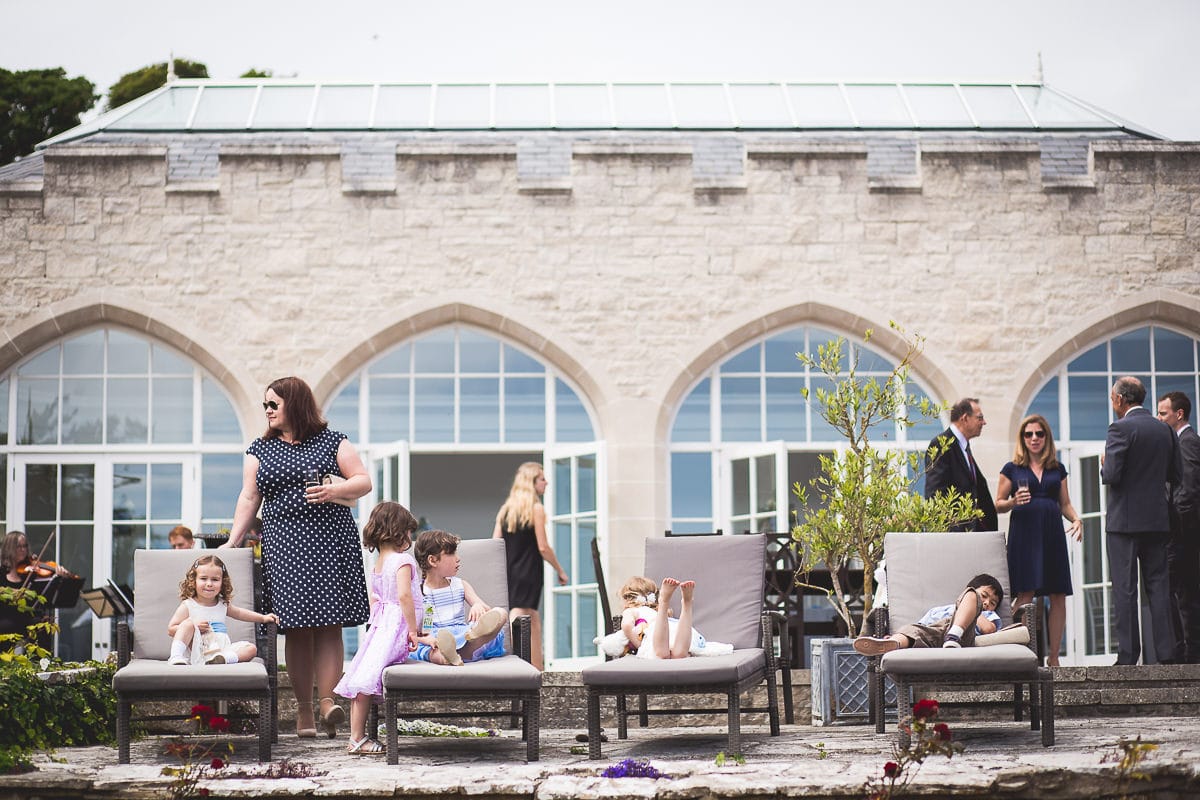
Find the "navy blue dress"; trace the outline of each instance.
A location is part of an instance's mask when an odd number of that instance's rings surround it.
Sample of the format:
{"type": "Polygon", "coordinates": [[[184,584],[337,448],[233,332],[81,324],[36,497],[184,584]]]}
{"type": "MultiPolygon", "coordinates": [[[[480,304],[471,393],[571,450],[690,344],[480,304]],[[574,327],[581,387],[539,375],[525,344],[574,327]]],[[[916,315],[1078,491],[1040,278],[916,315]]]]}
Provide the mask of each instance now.
{"type": "Polygon", "coordinates": [[[1031,499],[1028,504],[1015,506],[1010,514],[1007,544],[1007,555],[1012,595],[1030,591],[1040,595],[1073,594],[1069,558],[1059,501],[1062,484],[1068,474],[1061,465],[1053,469],[1045,469],[1040,482],[1030,468],[1008,462],[1000,472],[1010,480],[1015,494],[1019,480],[1028,480],[1031,499]]]}
{"type": "Polygon", "coordinates": [[[257,486],[262,495],[264,597],[270,610],[279,615],[281,630],[329,626],[355,626],[367,622],[369,611],[360,536],[350,508],[336,503],[309,504],[305,500],[303,477],[304,468],[317,468],[322,475],[339,474],[335,453],[346,435],[327,429],[297,444],[287,444],[281,438],[256,439],[245,452],[258,458],[257,486]]]}

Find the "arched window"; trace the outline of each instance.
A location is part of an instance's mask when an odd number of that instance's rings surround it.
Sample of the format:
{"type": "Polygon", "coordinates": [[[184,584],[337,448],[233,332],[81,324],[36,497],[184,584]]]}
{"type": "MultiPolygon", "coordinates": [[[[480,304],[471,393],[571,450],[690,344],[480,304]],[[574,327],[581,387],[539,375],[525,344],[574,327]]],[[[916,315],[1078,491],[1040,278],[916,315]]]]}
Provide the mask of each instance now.
{"type": "MultiPolygon", "coordinates": [[[[424,525],[447,530],[467,539],[491,536],[494,520],[520,462],[541,462],[550,483],[546,496],[547,536],[573,583],[560,588],[550,574],[543,599],[548,663],[566,668],[577,658],[595,656],[594,638],[599,630],[599,607],[590,547],[604,525],[603,452],[591,415],[574,388],[556,370],[525,349],[467,325],[455,324],[422,334],[379,355],[346,382],[326,407],[329,424],[358,443],[372,470],[377,500],[395,500],[408,506],[424,525]]],[[[505,605],[508,598],[485,598],[490,604],[505,605]]]]}
{"type": "MultiPolygon", "coordinates": [[[[817,370],[805,366],[797,357],[797,352],[816,356],[819,346],[838,337],[834,332],[805,325],[773,334],[723,359],[700,378],[679,406],[671,431],[671,526],[673,533],[697,533],[721,529],[732,534],[743,530],[784,531],[791,528],[790,511],[805,513],[796,507],[790,488],[796,481],[806,485],[819,469],[819,454],[834,452],[843,443],[801,392],[829,386],[829,380],[817,370]]],[[[935,420],[904,430],[899,425],[874,433],[881,445],[889,443],[906,448],[923,448],[943,427],[935,420]]],[[[859,337],[842,336],[859,353],[858,372],[864,377],[887,377],[895,364],[889,357],[859,343],[859,337]]],[[[926,393],[914,383],[907,388],[919,397],[926,393]]]]}
{"type": "MultiPolygon", "coordinates": [[[[49,541],[45,554],[84,576],[90,585],[102,585],[107,577],[128,585],[132,580],[132,550],[141,547],[167,547],[166,532],[180,523],[200,530],[228,525],[240,486],[241,454],[246,440],[227,394],[202,368],[171,347],[123,329],[104,327],[65,337],[30,356],[0,378],[0,466],[4,466],[0,503],[5,528],[24,527],[35,554],[49,541]]],[[[62,612],[59,654],[71,658],[105,657],[111,629],[107,623],[88,624],[86,607],[62,612]]]]}
{"type": "MultiPolygon", "coordinates": [[[[1040,388],[1025,413],[1039,413],[1048,420],[1060,451],[1060,459],[1068,469],[1071,498],[1084,523],[1082,543],[1071,543],[1075,594],[1068,603],[1068,628],[1063,650],[1069,664],[1111,664],[1116,652],[1116,637],[1105,539],[1106,487],[1101,483],[1101,460],[1107,428],[1114,418],[1109,393],[1116,379],[1127,374],[1140,378],[1147,390],[1145,406],[1155,413],[1158,398],[1170,391],[1183,391],[1193,402],[1192,426],[1196,425],[1195,408],[1200,391],[1196,336],[1159,325],[1147,325],[1128,330],[1102,341],[1066,361],[1040,388]]],[[[1146,615],[1142,621],[1142,631],[1156,623],[1146,615]]]]}

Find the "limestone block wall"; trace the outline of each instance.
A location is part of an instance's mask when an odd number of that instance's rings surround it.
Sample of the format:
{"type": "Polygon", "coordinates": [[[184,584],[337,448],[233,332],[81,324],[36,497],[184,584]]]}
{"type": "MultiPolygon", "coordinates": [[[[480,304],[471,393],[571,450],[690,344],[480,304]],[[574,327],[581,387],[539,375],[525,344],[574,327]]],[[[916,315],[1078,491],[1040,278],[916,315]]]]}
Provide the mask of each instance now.
{"type": "Polygon", "coordinates": [[[928,338],[918,377],[942,399],[979,395],[991,424],[974,450],[981,463],[997,468],[1008,457],[1013,427],[1048,370],[1118,328],[1158,320],[1200,335],[1200,145],[1120,140],[1044,143],[1031,139],[808,139],[725,132],[711,142],[680,133],[555,136],[416,134],[363,141],[235,135],[188,143],[109,134],[47,150],[42,177],[0,185],[0,373],[58,336],[103,320],[137,328],[180,348],[211,370],[236,399],[246,431],[258,427],[257,398],[268,380],[293,372],[310,380],[322,400],[381,350],[451,320],[479,325],[535,351],[566,374],[592,408],[609,456],[609,512],[615,550],[638,554],[613,564],[614,575],[639,568],[641,539],[666,527],[667,438],[672,414],[700,372],[733,349],[780,328],[809,322],[853,334],[895,322],[928,338]]]}

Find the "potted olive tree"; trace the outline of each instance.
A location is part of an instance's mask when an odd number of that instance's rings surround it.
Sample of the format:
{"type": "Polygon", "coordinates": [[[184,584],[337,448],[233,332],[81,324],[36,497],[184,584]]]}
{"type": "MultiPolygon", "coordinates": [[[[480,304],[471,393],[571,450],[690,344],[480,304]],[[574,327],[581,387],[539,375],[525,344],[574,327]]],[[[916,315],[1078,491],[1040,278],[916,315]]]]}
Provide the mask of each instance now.
{"type": "MultiPolygon", "coordinates": [[[[816,410],[846,442],[833,456],[821,456],[819,474],[806,486],[797,483],[793,488],[801,508],[808,508],[810,496],[819,501],[791,531],[798,551],[797,585],[825,591],[835,611],[851,635],[866,633],[875,595],[873,576],[882,558],[884,535],[890,531],[942,531],[979,515],[970,498],[954,491],[927,500],[913,489],[923,471],[926,452],[901,449],[890,436],[891,431],[907,428],[918,422],[937,418],[944,408],[909,391],[910,366],[923,350],[923,337],[907,335],[892,322],[891,327],[902,340],[903,356],[887,376],[863,376],[858,373],[862,350],[839,337],[818,347],[816,355],[801,352],[797,357],[809,367],[820,371],[828,380],[829,387],[815,389],[816,410]],[[815,569],[828,569],[833,589],[812,585],[807,576],[815,569]],[[844,575],[862,566],[863,586],[844,586],[844,575]],[[861,611],[855,608],[861,590],[861,611]]],[[[814,652],[813,699],[833,697],[830,687],[818,689],[817,681],[835,670],[821,670],[814,652]]],[[[855,656],[847,639],[841,647],[849,659],[855,656]]],[[[864,332],[863,345],[871,341],[873,330],[864,332]]]]}

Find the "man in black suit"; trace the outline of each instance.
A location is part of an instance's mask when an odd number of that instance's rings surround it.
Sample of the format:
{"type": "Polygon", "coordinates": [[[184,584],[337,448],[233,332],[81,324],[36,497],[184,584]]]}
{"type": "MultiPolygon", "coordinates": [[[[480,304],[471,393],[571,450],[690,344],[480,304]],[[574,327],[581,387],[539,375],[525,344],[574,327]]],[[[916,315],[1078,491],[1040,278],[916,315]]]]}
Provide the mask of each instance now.
{"type": "Polygon", "coordinates": [[[1103,483],[1108,486],[1106,535],[1118,645],[1117,665],[1135,665],[1141,652],[1138,616],[1138,574],[1139,562],[1151,611],[1150,623],[1156,659],[1163,664],[1177,659],[1167,564],[1167,547],[1170,531],[1167,485],[1177,483],[1178,458],[1176,437],[1170,429],[1142,406],[1147,391],[1137,377],[1119,377],[1109,395],[1117,420],[1108,427],[1101,473],[1103,483]]]}
{"type": "Polygon", "coordinates": [[[964,398],[952,406],[950,427],[931,441],[925,455],[925,479],[924,496],[929,498],[952,487],[960,494],[973,498],[976,508],[983,512],[983,516],[951,527],[952,531],[993,531],[998,529],[997,512],[985,477],[978,468],[970,449],[970,440],[979,436],[986,422],[977,398],[964,398]]]}
{"type": "Polygon", "coordinates": [[[1200,436],[1190,424],[1191,402],[1183,392],[1174,391],[1164,394],[1158,401],[1158,417],[1176,432],[1180,455],[1180,475],[1171,497],[1171,534],[1167,554],[1169,581],[1175,608],[1175,632],[1179,642],[1178,658],[1186,663],[1200,663],[1200,436]]]}

